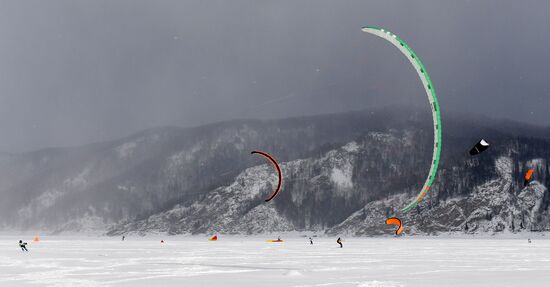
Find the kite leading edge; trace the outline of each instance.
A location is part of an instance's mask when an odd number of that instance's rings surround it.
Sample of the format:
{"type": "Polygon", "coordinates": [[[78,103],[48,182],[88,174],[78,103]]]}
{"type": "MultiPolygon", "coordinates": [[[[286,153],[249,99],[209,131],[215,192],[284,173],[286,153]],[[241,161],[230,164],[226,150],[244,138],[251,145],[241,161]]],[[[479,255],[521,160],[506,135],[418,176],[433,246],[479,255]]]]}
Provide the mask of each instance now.
{"type": "Polygon", "coordinates": [[[378,27],[370,26],[362,27],[362,31],[382,38],[388,41],[400,50],[407,58],[417,72],[422,82],[431,106],[434,129],[434,147],[433,151],[432,162],[428,176],[422,188],[417,196],[407,206],[402,209],[402,212],[407,212],[413,208],[425,198],[431,187],[436,175],[439,163],[441,150],[441,123],[440,110],[434,87],[428,74],[423,64],[420,59],[416,54],[409,46],[409,45],[396,35],[389,31],[378,27]]]}
{"type": "Polygon", "coordinates": [[[281,169],[278,163],[274,157],[267,153],[260,151],[255,150],[250,153],[253,154],[258,154],[262,156],[271,162],[275,169],[276,169],[278,177],[278,181],[277,186],[275,190],[268,199],[264,200],[267,202],[271,201],[274,198],[278,195],[281,189],[282,183],[283,178],[281,169]]]}

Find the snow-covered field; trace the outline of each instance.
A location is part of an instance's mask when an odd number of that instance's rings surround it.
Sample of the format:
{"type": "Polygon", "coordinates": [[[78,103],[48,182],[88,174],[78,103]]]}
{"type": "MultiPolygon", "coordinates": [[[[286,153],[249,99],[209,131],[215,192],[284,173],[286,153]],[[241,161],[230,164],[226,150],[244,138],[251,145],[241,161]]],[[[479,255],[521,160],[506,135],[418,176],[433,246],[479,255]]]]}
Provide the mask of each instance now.
{"type": "Polygon", "coordinates": [[[210,242],[201,237],[165,237],[166,243],[160,244],[160,237],[128,238],[123,243],[119,238],[43,237],[41,242],[36,243],[29,242],[29,253],[22,252],[17,245],[19,238],[2,236],[0,240],[0,286],[131,286],[135,287],[196,286],[368,286],[548,286],[550,279],[550,240],[536,239],[529,245],[525,239],[490,239],[392,238],[367,239],[351,238],[345,240],[343,249],[338,248],[333,238],[314,238],[314,245],[310,245],[306,238],[293,238],[281,243],[267,243],[263,237],[222,237],[216,242],[210,242]]]}

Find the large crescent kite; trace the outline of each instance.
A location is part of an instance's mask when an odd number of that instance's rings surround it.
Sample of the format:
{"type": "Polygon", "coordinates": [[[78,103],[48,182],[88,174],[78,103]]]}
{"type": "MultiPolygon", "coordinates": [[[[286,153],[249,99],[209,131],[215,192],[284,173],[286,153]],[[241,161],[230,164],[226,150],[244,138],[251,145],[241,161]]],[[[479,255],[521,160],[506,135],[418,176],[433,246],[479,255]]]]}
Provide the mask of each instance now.
{"type": "Polygon", "coordinates": [[[281,169],[278,163],[270,154],[260,151],[252,151],[251,154],[259,154],[270,161],[273,165],[277,171],[278,175],[278,182],[276,190],[273,192],[269,198],[264,201],[268,202],[277,196],[281,189],[283,176],[282,175],[281,169]]]}
{"type": "Polygon", "coordinates": [[[440,110],[434,87],[428,74],[423,64],[420,59],[412,49],[400,38],[391,32],[381,28],[372,26],[367,26],[362,28],[362,31],[368,33],[378,36],[388,41],[400,50],[400,52],[406,56],[417,72],[421,80],[427,95],[431,107],[434,127],[434,147],[433,151],[432,162],[428,176],[422,188],[416,198],[409,203],[402,211],[407,212],[413,208],[426,196],[430,189],[435,178],[439,164],[441,149],[441,138],[442,138],[440,110]]]}

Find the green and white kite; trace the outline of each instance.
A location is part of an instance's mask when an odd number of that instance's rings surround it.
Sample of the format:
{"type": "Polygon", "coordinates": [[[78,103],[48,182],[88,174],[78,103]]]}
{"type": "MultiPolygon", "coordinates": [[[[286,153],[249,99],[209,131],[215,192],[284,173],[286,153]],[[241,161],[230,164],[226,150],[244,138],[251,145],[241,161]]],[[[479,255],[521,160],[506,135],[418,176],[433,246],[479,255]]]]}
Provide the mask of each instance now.
{"type": "Polygon", "coordinates": [[[414,200],[413,200],[401,211],[407,212],[416,206],[424,198],[425,198],[431,187],[436,175],[439,163],[441,148],[441,140],[442,136],[440,110],[434,87],[428,74],[423,64],[420,59],[412,49],[401,38],[389,31],[378,27],[370,26],[362,27],[362,31],[368,33],[378,36],[388,41],[399,49],[407,58],[416,70],[421,80],[429,100],[431,106],[434,129],[434,147],[433,151],[432,162],[428,176],[421,190],[414,200]]]}

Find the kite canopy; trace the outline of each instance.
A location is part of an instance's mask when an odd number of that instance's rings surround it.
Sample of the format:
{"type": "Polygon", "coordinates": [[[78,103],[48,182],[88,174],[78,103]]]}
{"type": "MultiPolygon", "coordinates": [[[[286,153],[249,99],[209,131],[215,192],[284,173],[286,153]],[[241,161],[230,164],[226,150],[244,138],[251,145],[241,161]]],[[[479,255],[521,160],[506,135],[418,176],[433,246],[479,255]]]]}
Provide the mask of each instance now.
{"type": "Polygon", "coordinates": [[[400,235],[403,231],[404,229],[402,225],[402,221],[398,218],[396,217],[393,217],[386,219],[385,224],[390,225],[397,225],[398,227],[399,228],[395,231],[395,235],[400,235]]]}
{"type": "Polygon", "coordinates": [[[421,80],[431,106],[434,130],[434,145],[432,158],[432,162],[428,176],[422,188],[418,194],[402,211],[407,212],[416,206],[427,194],[431,187],[436,175],[439,163],[441,148],[441,141],[442,135],[440,110],[435,90],[427,71],[420,59],[408,44],[396,35],[389,31],[378,27],[370,26],[362,27],[362,31],[385,39],[398,48],[401,53],[404,54],[415,69],[421,80]]]}
{"type": "Polygon", "coordinates": [[[276,239],[274,240],[267,240],[267,242],[274,243],[279,243],[284,241],[280,239],[276,239]]]}
{"type": "Polygon", "coordinates": [[[218,239],[217,235],[215,235],[213,236],[207,240],[211,241],[217,241],[218,239]]]}
{"type": "Polygon", "coordinates": [[[265,200],[267,203],[278,195],[281,189],[282,183],[282,172],[280,167],[278,163],[270,154],[260,151],[252,151],[251,154],[259,154],[270,161],[276,170],[278,175],[278,182],[277,187],[275,190],[268,199],[265,200]]]}
{"type": "Polygon", "coordinates": [[[532,181],[533,177],[534,170],[532,169],[528,169],[524,177],[524,186],[530,185],[528,184],[532,181]]]}
{"type": "Polygon", "coordinates": [[[469,152],[470,155],[472,156],[477,155],[483,152],[489,148],[490,144],[483,139],[481,139],[469,152]]]}

